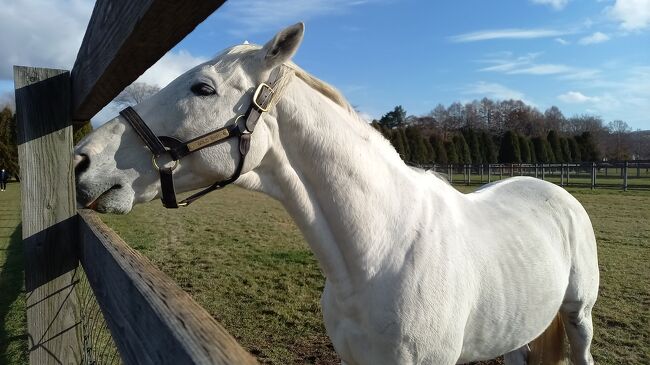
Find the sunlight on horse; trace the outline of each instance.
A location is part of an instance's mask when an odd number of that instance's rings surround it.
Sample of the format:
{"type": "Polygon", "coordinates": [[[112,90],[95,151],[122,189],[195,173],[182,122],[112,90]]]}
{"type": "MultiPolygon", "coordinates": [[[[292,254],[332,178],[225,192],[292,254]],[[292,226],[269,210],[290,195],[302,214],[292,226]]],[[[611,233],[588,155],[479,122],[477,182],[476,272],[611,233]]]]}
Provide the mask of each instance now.
{"type": "MultiPolygon", "coordinates": [[[[238,45],[183,74],[151,98],[133,108],[156,136],[170,136],[181,143],[229,126],[250,138],[250,149],[242,152],[242,138],[228,138],[184,156],[172,176],[177,192],[186,192],[235,177],[237,186],[266,193],[281,202],[302,231],[327,279],[322,298],[323,322],[336,350],[345,364],[454,364],[506,355],[507,364],[523,364],[541,357],[544,363],[559,363],[563,356],[561,344],[566,330],[574,364],[593,364],[590,348],[593,333],[591,312],[597,296],[599,278],[595,238],[589,217],[578,201],[560,187],[538,179],[519,177],[488,185],[472,194],[461,194],[438,176],[406,166],[389,142],[356,115],[344,98],[333,88],[306,73],[289,61],[302,41],[304,26],[300,23],[283,30],[264,46],[238,45]],[[274,74],[280,75],[266,113],[253,106],[253,93],[274,74]],[[253,133],[234,127],[257,111],[261,115],[253,133]],[[234,174],[245,155],[239,177],[234,174]]],[[[152,166],[151,151],[122,115],[101,126],[75,148],[78,204],[104,212],[128,213],[134,205],[160,197],[159,171],[152,166]]],[[[168,156],[157,159],[158,165],[173,165],[168,156]]],[[[205,144],[215,139],[206,138],[198,140],[205,144]]]]}

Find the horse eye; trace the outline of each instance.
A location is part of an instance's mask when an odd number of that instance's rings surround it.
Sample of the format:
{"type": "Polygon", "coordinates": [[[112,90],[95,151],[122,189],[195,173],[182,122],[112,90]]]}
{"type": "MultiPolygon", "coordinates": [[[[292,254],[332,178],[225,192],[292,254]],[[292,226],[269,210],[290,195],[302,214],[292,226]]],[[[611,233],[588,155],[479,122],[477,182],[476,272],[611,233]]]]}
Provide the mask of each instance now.
{"type": "Polygon", "coordinates": [[[216,90],[210,85],[205,83],[196,83],[198,84],[194,84],[191,88],[191,91],[196,95],[203,96],[207,96],[216,94],[216,90]]]}

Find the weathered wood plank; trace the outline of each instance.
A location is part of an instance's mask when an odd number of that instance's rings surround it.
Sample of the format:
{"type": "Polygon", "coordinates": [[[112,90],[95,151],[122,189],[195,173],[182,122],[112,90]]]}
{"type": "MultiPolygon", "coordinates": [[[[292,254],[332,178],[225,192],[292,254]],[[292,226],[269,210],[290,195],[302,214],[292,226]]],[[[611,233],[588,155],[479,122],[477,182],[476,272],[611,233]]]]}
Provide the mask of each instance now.
{"type": "Polygon", "coordinates": [[[76,282],[75,275],[78,265],[76,234],[76,209],[72,159],[72,127],[70,123],[70,76],[68,71],[25,67],[14,67],[19,162],[21,167],[22,221],[22,235],[24,242],[29,354],[30,364],[79,364],[81,360],[79,310],[76,295],[72,295],[76,282]]]}
{"type": "Polygon", "coordinates": [[[88,120],[180,41],[200,23],[225,2],[224,0],[181,1],[172,0],[98,0],[95,6],[72,72],[73,108],[73,120],[88,120]]]}
{"type": "Polygon", "coordinates": [[[129,246],[91,211],[80,210],[81,261],[123,360],[127,364],[257,364],[256,360],[240,347],[234,338],[170,278],[160,271],[147,259],[129,246]]]}

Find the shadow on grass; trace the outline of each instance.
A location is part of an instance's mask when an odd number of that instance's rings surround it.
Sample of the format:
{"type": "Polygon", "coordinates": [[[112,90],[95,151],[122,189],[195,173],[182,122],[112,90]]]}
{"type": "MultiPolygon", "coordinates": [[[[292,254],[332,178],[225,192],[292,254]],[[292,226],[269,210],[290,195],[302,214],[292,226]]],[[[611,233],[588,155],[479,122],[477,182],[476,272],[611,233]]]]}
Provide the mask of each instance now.
{"type": "Polygon", "coordinates": [[[8,364],[14,362],[18,359],[26,360],[27,344],[25,331],[26,325],[26,320],[24,310],[17,314],[12,312],[12,307],[19,297],[23,292],[23,284],[24,272],[21,231],[22,231],[21,225],[19,224],[9,238],[9,243],[6,249],[6,259],[4,265],[0,269],[0,364],[8,364]],[[10,346],[13,351],[9,351],[10,346]],[[15,318],[17,315],[22,317],[15,318]]]}

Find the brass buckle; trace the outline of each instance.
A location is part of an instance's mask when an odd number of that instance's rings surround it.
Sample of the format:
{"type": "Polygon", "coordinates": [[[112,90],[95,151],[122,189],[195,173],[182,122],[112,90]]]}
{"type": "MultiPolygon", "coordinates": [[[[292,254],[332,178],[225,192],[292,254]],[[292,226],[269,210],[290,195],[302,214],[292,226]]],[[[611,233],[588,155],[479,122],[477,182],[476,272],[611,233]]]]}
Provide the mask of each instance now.
{"type": "MultiPolygon", "coordinates": [[[[257,88],[255,91],[253,98],[253,103],[256,108],[260,111],[263,112],[267,112],[268,110],[269,104],[265,107],[263,107],[259,104],[257,100],[260,94],[264,88],[267,88],[271,94],[274,94],[275,90],[269,85],[265,83],[261,83],[257,88]]],[[[269,99],[269,103],[270,101],[272,99],[269,99]]]]}
{"type": "MultiPolygon", "coordinates": [[[[156,156],[154,155],[152,155],[152,163],[156,170],[160,170],[160,168],[158,164],[157,165],[156,156]]],[[[172,160],[174,161],[174,165],[171,167],[171,171],[175,170],[178,166],[179,164],[179,160],[172,160]]]]}

